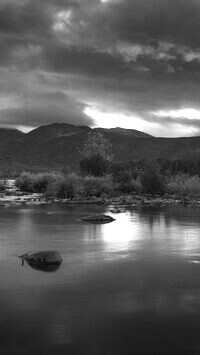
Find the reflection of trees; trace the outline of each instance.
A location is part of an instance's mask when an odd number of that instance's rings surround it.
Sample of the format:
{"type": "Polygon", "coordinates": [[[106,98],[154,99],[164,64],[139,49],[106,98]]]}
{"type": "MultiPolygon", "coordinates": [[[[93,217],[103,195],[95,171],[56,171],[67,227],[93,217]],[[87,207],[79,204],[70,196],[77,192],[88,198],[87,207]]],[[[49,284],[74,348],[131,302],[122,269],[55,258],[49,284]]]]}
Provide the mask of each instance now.
{"type": "Polygon", "coordinates": [[[88,229],[90,230],[90,234],[89,232],[88,235],[89,240],[93,240],[92,241],[96,240],[101,236],[102,224],[95,223],[93,224],[91,223],[87,225],[89,226],[88,229]]]}
{"type": "Polygon", "coordinates": [[[153,235],[153,233],[154,227],[164,223],[165,224],[164,216],[164,212],[162,211],[158,208],[141,207],[138,209],[130,210],[130,213],[131,217],[137,215],[138,221],[141,225],[145,225],[148,224],[148,228],[151,235],[152,237],[153,235]]]}
{"type": "Polygon", "coordinates": [[[189,223],[200,225],[200,209],[196,207],[188,206],[172,205],[161,208],[153,207],[141,207],[138,209],[134,209],[130,210],[131,217],[132,216],[136,214],[137,214],[138,218],[141,223],[149,221],[148,222],[150,227],[152,227],[155,223],[157,224],[163,222],[165,223],[166,227],[170,227],[174,222],[182,223],[181,224],[189,221],[189,223]]]}

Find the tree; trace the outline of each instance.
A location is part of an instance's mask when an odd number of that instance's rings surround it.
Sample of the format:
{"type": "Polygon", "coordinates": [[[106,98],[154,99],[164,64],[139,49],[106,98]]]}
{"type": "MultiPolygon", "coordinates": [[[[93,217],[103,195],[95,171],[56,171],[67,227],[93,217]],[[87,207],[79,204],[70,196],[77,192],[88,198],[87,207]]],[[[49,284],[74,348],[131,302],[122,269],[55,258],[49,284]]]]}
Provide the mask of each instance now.
{"type": "Polygon", "coordinates": [[[113,158],[112,152],[112,148],[109,142],[101,133],[97,132],[88,133],[87,138],[84,144],[82,156],[84,156],[80,162],[80,167],[81,171],[84,175],[103,176],[108,170],[110,165],[113,158]]]}
{"type": "Polygon", "coordinates": [[[142,189],[144,193],[157,194],[163,194],[165,190],[165,182],[164,178],[160,173],[158,164],[154,161],[151,161],[146,164],[146,165],[143,172],[140,177],[141,182],[142,186],[142,189]]]}
{"type": "Polygon", "coordinates": [[[106,160],[111,161],[113,157],[112,152],[112,147],[108,140],[99,132],[91,132],[87,134],[87,138],[84,145],[83,150],[83,156],[85,157],[89,157],[95,155],[99,155],[105,159],[106,160]]]}

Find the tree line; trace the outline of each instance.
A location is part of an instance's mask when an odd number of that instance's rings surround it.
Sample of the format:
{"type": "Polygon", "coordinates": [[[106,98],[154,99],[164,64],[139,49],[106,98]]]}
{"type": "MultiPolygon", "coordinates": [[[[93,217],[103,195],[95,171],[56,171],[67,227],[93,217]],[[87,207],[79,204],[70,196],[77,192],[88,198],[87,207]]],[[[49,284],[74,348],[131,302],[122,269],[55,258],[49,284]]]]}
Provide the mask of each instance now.
{"type": "Polygon", "coordinates": [[[158,194],[171,193],[200,192],[200,151],[192,152],[183,157],[168,159],[142,159],[126,162],[119,162],[114,159],[112,151],[112,147],[109,142],[101,133],[93,132],[88,134],[82,150],[79,166],[73,172],[69,169],[61,174],[40,174],[34,175],[23,173],[17,181],[18,186],[23,190],[42,192],[59,197],[68,197],[72,198],[77,194],[85,197],[93,195],[98,197],[102,194],[123,193],[141,193],[158,194]]]}

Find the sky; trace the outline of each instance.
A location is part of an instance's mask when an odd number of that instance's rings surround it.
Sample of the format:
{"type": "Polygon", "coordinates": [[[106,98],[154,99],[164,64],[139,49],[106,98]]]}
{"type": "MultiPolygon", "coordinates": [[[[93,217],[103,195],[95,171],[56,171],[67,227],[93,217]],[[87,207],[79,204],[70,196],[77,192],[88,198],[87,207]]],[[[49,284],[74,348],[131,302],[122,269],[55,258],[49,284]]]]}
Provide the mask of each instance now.
{"type": "Polygon", "coordinates": [[[120,127],[136,129],[156,136],[171,137],[200,135],[200,0],[0,0],[0,127],[20,128],[26,132],[38,126],[59,122],[96,127],[120,127]]]}

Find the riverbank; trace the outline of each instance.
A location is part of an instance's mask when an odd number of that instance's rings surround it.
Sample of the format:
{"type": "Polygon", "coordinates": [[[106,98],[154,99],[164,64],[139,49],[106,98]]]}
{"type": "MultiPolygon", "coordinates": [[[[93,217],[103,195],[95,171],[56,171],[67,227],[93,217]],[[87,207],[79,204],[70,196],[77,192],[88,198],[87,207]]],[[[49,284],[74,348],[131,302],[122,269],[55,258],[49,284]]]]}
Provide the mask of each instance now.
{"type": "Polygon", "coordinates": [[[200,206],[200,197],[195,197],[197,198],[187,196],[187,197],[171,195],[155,196],[140,194],[121,194],[120,196],[116,196],[109,198],[98,198],[94,197],[89,199],[78,199],[78,198],[71,200],[64,201],[65,203],[70,204],[100,204],[111,205],[116,208],[119,206],[145,206],[160,207],[171,204],[176,205],[191,205],[200,206]]]}
{"type": "Polygon", "coordinates": [[[25,193],[21,191],[17,188],[15,184],[15,180],[6,180],[5,183],[5,190],[0,193],[0,206],[7,207],[13,207],[23,205],[35,204],[38,205],[50,203],[46,200],[44,194],[36,193],[25,193]]]}
{"type": "Polygon", "coordinates": [[[39,193],[25,193],[19,190],[15,185],[15,180],[6,180],[6,187],[5,191],[0,194],[0,206],[9,207],[13,207],[23,205],[37,205],[57,203],[61,203],[69,205],[76,205],[80,204],[84,205],[106,205],[111,206],[112,212],[116,213],[122,211],[117,207],[130,206],[142,206],[163,207],[170,204],[177,205],[192,205],[200,208],[200,197],[175,195],[166,194],[161,196],[157,195],[133,194],[122,194],[108,198],[105,194],[98,198],[94,196],[89,198],[81,198],[75,197],[72,199],[67,199],[47,198],[45,194],[39,193]]]}

